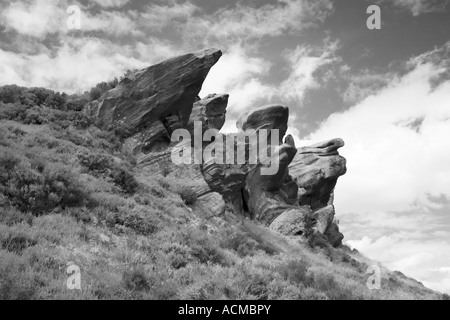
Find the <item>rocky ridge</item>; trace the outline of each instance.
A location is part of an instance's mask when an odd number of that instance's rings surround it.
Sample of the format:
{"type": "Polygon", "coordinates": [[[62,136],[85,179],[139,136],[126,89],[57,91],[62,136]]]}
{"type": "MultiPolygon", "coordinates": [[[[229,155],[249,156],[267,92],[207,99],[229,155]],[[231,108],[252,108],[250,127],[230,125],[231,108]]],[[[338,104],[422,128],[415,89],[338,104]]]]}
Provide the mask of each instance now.
{"type": "MultiPolygon", "coordinates": [[[[225,124],[228,94],[211,94],[201,100],[198,95],[209,71],[223,54],[218,49],[208,49],[174,58],[134,73],[122,80],[117,87],[109,91],[85,108],[86,113],[96,118],[105,126],[121,126],[126,133],[124,147],[135,155],[138,167],[182,180],[194,190],[198,198],[194,206],[209,216],[220,216],[228,209],[235,213],[259,221],[268,227],[284,235],[299,236],[306,234],[311,227],[315,239],[324,240],[319,242],[336,247],[341,245],[343,237],[336,222],[333,201],[333,193],[338,177],[346,173],[346,160],[337,152],[345,143],[340,139],[334,139],[310,146],[297,148],[292,137],[286,134],[288,127],[289,109],[281,105],[272,105],[255,108],[240,117],[237,122],[238,135],[224,135],[216,132],[225,124]],[[228,139],[235,139],[230,150],[215,148],[215,156],[198,163],[175,165],[171,159],[172,151],[180,145],[178,141],[172,141],[171,136],[176,129],[186,128],[193,135],[195,122],[202,122],[202,134],[208,130],[216,130],[215,143],[224,142],[228,139]],[[268,146],[266,154],[272,164],[276,163],[279,169],[274,175],[263,175],[263,169],[268,166],[258,153],[256,164],[250,160],[250,150],[256,146],[261,150],[261,141],[239,140],[236,136],[255,133],[259,140],[264,130],[279,130],[278,138],[267,135],[268,146]],[[218,157],[226,157],[231,150],[232,158],[240,147],[245,151],[245,161],[240,164],[221,164],[214,160],[218,157]]],[[[203,152],[207,144],[201,146],[203,152]]]]}

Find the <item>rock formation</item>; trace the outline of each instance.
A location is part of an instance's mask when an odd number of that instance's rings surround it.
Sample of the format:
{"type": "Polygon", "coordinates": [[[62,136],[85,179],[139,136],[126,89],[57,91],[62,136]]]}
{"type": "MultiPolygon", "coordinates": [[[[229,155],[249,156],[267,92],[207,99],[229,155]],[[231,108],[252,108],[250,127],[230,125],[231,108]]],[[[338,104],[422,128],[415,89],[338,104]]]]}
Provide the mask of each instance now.
{"type": "MultiPolygon", "coordinates": [[[[279,105],[270,105],[253,109],[242,115],[237,122],[238,134],[216,134],[214,141],[214,153],[200,163],[174,164],[171,159],[171,153],[182,145],[186,147],[186,141],[179,143],[171,139],[172,133],[177,129],[185,128],[193,135],[195,123],[201,123],[202,134],[210,129],[220,130],[224,124],[228,99],[227,94],[214,94],[201,99],[197,96],[210,69],[222,55],[219,50],[209,49],[171,59],[132,74],[121,81],[115,89],[109,91],[86,107],[86,112],[100,120],[105,125],[123,126],[128,134],[124,146],[136,156],[138,166],[178,179],[192,188],[199,197],[195,207],[208,215],[222,215],[227,208],[238,214],[255,220],[280,233],[291,236],[304,235],[307,227],[334,246],[340,246],[343,237],[334,218],[333,193],[338,177],[346,173],[346,160],[338,154],[338,149],[345,144],[340,138],[307,147],[296,148],[293,137],[285,134],[288,128],[289,108],[279,105]],[[278,169],[272,174],[266,175],[264,171],[275,164],[278,169]],[[234,161],[217,161],[217,159],[234,161]]],[[[204,152],[209,143],[203,143],[197,151],[204,152]]],[[[188,148],[196,147],[192,143],[188,148]]]]}

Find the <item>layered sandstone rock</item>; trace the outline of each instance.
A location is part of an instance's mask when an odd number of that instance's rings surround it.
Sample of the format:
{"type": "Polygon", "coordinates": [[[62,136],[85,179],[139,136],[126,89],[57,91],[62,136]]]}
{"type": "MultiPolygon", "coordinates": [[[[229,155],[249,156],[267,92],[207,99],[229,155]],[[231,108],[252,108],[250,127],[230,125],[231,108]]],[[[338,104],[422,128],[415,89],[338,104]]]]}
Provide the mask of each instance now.
{"type": "Polygon", "coordinates": [[[338,149],[344,146],[344,142],[340,139],[333,139],[305,147],[299,148],[297,153],[289,167],[290,173],[299,187],[298,200],[300,206],[309,206],[314,213],[314,217],[317,222],[317,230],[321,233],[327,236],[330,243],[335,246],[340,245],[343,238],[338,226],[334,221],[335,211],[333,204],[333,193],[338,178],[346,173],[346,159],[339,155],[338,149]]]}
{"type": "Polygon", "coordinates": [[[297,149],[291,135],[285,136],[288,128],[289,109],[281,105],[269,105],[247,111],[237,121],[238,134],[217,134],[224,124],[228,99],[228,94],[214,94],[201,99],[197,96],[210,69],[222,55],[219,50],[209,49],[171,59],[133,74],[120,82],[118,86],[87,106],[86,111],[106,125],[123,126],[128,134],[124,146],[136,156],[138,166],[155,173],[160,173],[188,185],[196,192],[198,199],[194,207],[209,216],[222,215],[226,209],[260,222],[272,229],[285,235],[296,236],[305,234],[305,228],[310,228],[334,246],[340,245],[343,237],[334,219],[333,193],[338,177],[346,173],[346,163],[337,150],[344,145],[343,140],[337,139],[297,149]],[[189,135],[215,130],[213,154],[198,163],[175,164],[171,157],[173,152],[185,149],[201,155],[208,150],[210,144],[204,141],[199,145],[191,141],[172,141],[172,133],[178,129],[186,129],[189,135]],[[267,175],[268,168],[278,168],[267,175]]]}
{"type": "Polygon", "coordinates": [[[164,121],[167,117],[176,116],[182,125],[186,125],[189,120],[195,101],[201,89],[202,85],[212,66],[218,61],[222,54],[220,50],[214,49],[209,49],[187,54],[164,61],[158,64],[136,72],[123,79],[115,88],[107,92],[98,100],[87,106],[87,113],[101,119],[105,125],[120,125],[129,130],[131,135],[144,131],[155,121],[164,121]]]}

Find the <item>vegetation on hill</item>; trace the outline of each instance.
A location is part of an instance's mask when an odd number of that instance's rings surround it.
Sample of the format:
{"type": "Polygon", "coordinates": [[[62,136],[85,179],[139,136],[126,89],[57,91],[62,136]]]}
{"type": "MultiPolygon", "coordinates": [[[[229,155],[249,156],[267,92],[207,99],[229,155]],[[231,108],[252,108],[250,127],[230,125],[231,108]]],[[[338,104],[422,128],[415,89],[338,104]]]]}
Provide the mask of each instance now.
{"type": "Polygon", "coordinates": [[[381,290],[369,290],[366,284],[368,278],[367,269],[372,262],[345,247],[341,249],[311,248],[305,240],[280,236],[254,223],[227,212],[224,216],[211,218],[191,208],[197,199],[191,190],[180,182],[136,167],[133,156],[122,151],[120,134],[115,130],[101,130],[81,112],[83,105],[98,95],[69,96],[44,89],[7,86],[0,89],[0,299],[427,299],[442,298],[438,294],[399,273],[382,269],[381,290]],[[81,271],[81,290],[68,290],[67,285],[67,265],[77,265],[81,271]]]}

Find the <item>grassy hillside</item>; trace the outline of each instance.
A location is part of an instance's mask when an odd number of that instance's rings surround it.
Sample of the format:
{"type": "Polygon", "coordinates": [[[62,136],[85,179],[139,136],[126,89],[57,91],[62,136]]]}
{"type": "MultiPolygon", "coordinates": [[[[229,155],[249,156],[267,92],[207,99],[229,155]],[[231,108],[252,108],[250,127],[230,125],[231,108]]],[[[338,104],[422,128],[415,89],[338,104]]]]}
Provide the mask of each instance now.
{"type": "Polygon", "coordinates": [[[372,262],[347,248],[337,249],[313,249],[300,239],[280,236],[252,222],[239,218],[228,212],[222,217],[209,218],[191,208],[196,199],[191,190],[177,181],[136,168],[132,156],[121,151],[121,130],[101,130],[78,110],[90,97],[70,97],[39,89],[16,88],[0,91],[0,299],[437,299],[446,298],[399,273],[382,269],[381,290],[369,290],[366,285],[368,267],[372,262]],[[81,290],[69,290],[65,284],[69,276],[65,270],[73,263],[81,268],[81,290]]]}

